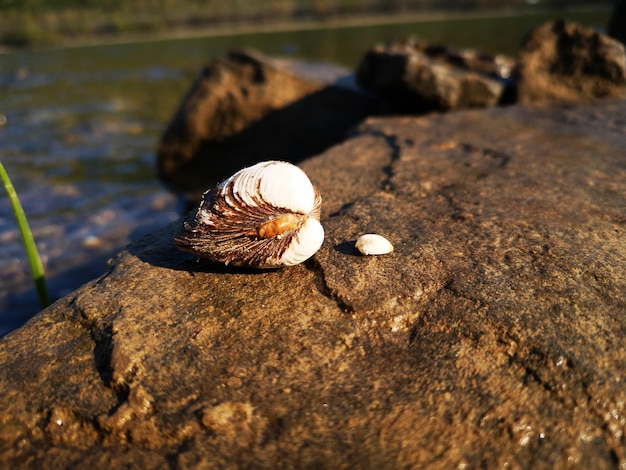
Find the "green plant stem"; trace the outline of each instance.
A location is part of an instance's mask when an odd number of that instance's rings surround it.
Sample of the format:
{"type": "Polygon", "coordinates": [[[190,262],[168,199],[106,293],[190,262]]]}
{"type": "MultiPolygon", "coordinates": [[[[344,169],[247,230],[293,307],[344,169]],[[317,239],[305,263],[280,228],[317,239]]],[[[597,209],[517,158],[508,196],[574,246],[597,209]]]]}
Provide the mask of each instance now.
{"type": "Polygon", "coordinates": [[[44,308],[48,306],[50,302],[46,284],[44,269],[31,231],[27,219],[12,183],[1,161],[0,164],[0,176],[9,197],[23,241],[38,294],[41,307],[44,308]]]}

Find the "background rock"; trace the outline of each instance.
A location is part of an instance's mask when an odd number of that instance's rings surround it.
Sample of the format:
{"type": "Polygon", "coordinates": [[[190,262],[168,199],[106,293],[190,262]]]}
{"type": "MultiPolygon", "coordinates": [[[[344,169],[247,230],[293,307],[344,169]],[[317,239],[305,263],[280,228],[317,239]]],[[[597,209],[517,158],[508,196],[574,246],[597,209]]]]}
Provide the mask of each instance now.
{"type": "Polygon", "coordinates": [[[481,55],[474,51],[459,52],[448,48],[418,43],[412,41],[393,42],[387,46],[376,46],[365,54],[358,67],[357,79],[360,84],[385,100],[388,113],[403,113],[418,114],[436,110],[448,110],[487,107],[510,101],[511,83],[508,79],[514,65],[514,61],[503,56],[494,56],[481,55]]]}
{"type": "Polygon", "coordinates": [[[587,100],[593,98],[626,96],[626,58],[624,45],[618,41],[584,26],[572,22],[554,21],[543,25],[530,32],[521,46],[519,54],[519,73],[518,98],[521,103],[560,100],[587,100]]]}
{"type": "Polygon", "coordinates": [[[296,162],[320,152],[343,139],[347,130],[373,112],[374,101],[353,85],[347,71],[321,64],[304,68],[299,63],[269,58],[255,52],[231,52],[227,57],[215,61],[204,69],[191,88],[163,135],[159,146],[157,167],[161,179],[176,191],[194,194],[191,199],[198,199],[199,194],[238,169],[259,161],[259,155],[270,155],[274,158],[296,162]]]}
{"type": "Polygon", "coordinates": [[[577,100],[611,96],[626,97],[626,59],[623,46],[617,41],[574,23],[558,21],[541,26],[528,35],[520,51],[520,67],[514,59],[501,55],[490,55],[471,50],[457,51],[450,48],[408,40],[375,47],[363,55],[356,73],[356,81],[371,94],[362,91],[348,71],[319,64],[306,67],[300,62],[270,58],[253,51],[233,52],[207,66],[194,83],[163,135],[158,150],[157,167],[160,178],[176,192],[184,194],[194,203],[205,190],[242,167],[257,163],[261,155],[297,163],[342,141],[349,130],[368,116],[384,114],[423,114],[427,112],[489,107],[516,102],[537,102],[559,100],[577,100]]]}
{"type": "Polygon", "coordinates": [[[114,258],[107,273],[56,303],[0,342],[0,464],[6,468],[46,468],[296,467],[375,468],[422,467],[620,468],[626,465],[626,390],[624,386],[626,323],[626,221],[625,100],[609,100],[586,105],[499,108],[417,117],[369,119],[349,140],[302,164],[324,197],[322,220],[328,236],[320,251],[306,264],[278,271],[250,271],[225,268],[177,251],[171,239],[178,223],[142,239],[114,258]],[[356,256],[352,242],[364,232],[378,232],[394,242],[395,252],[381,257],[356,256]]]}

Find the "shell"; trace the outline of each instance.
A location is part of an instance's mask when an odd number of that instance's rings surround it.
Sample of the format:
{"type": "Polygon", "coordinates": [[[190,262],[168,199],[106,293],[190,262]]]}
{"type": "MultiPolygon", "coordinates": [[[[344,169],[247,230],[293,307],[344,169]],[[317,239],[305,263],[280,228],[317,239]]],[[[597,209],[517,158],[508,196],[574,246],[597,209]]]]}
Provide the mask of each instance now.
{"type": "Polygon", "coordinates": [[[174,239],[179,248],[214,261],[239,266],[262,268],[272,268],[296,265],[311,257],[320,247],[324,239],[324,232],[320,223],[321,195],[303,171],[290,163],[277,161],[266,161],[243,169],[205,193],[198,209],[188,217],[184,224],[184,231],[174,239]]]}
{"type": "Polygon", "coordinates": [[[378,255],[387,254],[393,252],[394,248],[392,244],[387,239],[380,235],[374,234],[364,234],[357,239],[355,246],[363,255],[378,255]]]}

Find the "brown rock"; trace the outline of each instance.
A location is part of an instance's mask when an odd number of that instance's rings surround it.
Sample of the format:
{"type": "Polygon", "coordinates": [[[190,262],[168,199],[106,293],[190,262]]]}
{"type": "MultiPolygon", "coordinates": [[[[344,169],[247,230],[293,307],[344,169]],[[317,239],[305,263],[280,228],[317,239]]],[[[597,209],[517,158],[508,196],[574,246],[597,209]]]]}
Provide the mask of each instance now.
{"type": "Polygon", "coordinates": [[[519,71],[518,100],[523,103],[557,100],[587,100],[593,98],[626,96],[626,58],[624,46],[618,41],[596,32],[592,29],[572,22],[555,21],[544,24],[532,31],[524,40],[519,53],[519,71]]]}
{"type": "Polygon", "coordinates": [[[472,50],[459,52],[446,48],[407,41],[391,43],[387,46],[378,46],[367,52],[360,62],[357,73],[357,79],[360,84],[385,99],[390,113],[402,113],[417,114],[435,110],[450,110],[493,106],[508,101],[510,84],[507,80],[514,65],[513,61],[500,56],[494,57],[479,54],[472,50]]]}
{"type": "Polygon", "coordinates": [[[346,142],[302,164],[325,198],[322,219],[328,236],[313,260],[289,269],[258,272],[225,268],[177,251],[171,239],[178,224],[149,235],[116,256],[106,274],[64,298],[0,341],[0,468],[162,468],[180,467],[225,468],[459,468],[622,468],[626,463],[626,388],[623,381],[626,368],[626,221],[625,100],[613,100],[584,105],[497,108],[429,116],[370,119],[346,142]],[[380,233],[394,242],[394,253],[377,257],[356,256],[352,242],[366,231],[380,233]]]}
{"type": "Polygon", "coordinates": [[[158,171],[161,178],[176,191],[193,194],[193,199],[217,182],[242,167],[258,162],[270,154],[273,158],[296,162],[320,152],[343,139],[347,130],[371,113],[375,101],[349,84],[348,72],[336,69],[328,73],[328,66],[305,67],[297,63],[269,58],[255,52],[232,52],[225,58],[217,60],[205,68],[192,86],[162,137],[158,150],[158,171]]]}

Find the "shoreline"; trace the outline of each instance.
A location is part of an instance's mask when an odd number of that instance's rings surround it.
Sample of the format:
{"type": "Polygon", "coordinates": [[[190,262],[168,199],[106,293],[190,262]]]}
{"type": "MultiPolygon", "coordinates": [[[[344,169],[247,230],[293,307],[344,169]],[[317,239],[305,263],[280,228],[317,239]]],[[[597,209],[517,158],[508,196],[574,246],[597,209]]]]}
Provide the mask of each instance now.
{"type": "Polygon", "coordinates": [[[123,33],[119,35],[90,35],[49,45],[18,47],[0,46],[0,55],[23,51],[91,47],[190,39],[208,37],[220,37],[278,33],[296,31],[308,31],[330,29],[356,28],[386,24],[401,24],[427,22],[436,22],[486,18],[506,18],[516,16],[526,16],[552,14],[582,13],[589,11],[612,10],[610,4],[596,6],[555,8],[542,8],[528,7],[495,9],[475,11],[435,11],[420,13],[413,12],[405,14],[398,12],[387,15],[377,14],[328,19],[327,20],[311,19],[270,23],[265,25],[243,24],[228,24],[219,26],[183,27],[155,33],[123,33]]]}

